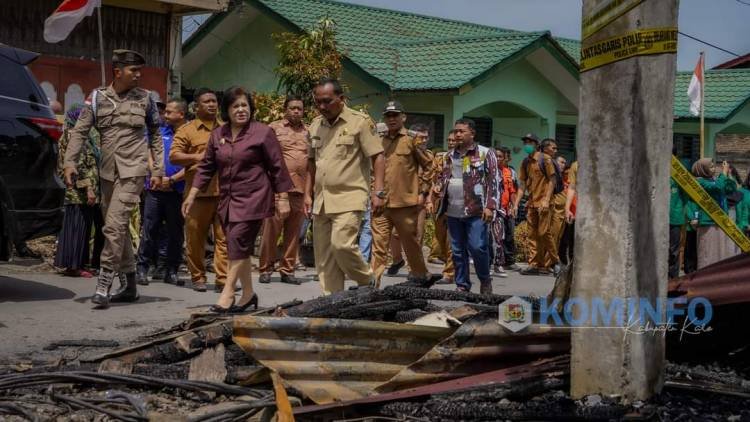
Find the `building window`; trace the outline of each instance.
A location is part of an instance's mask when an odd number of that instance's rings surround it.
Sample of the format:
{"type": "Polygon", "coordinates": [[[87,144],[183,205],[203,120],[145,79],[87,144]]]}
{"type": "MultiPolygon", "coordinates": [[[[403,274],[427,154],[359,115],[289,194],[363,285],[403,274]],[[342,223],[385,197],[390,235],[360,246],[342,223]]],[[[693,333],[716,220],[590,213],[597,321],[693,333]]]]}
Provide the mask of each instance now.
{"type": "Polygon", "coordinates": [[[691,163],[697,161],[700,157],[700,139],[698,134],[689,134],[673,133],[673,146],[676,152],[678,158],[687,160],[691,163]]]}
{"type": "Polygon", "coordinates": [[[492,118],[486,117],[477,117],[463,116],[474,121],[476,127],[475,142],[481,145],[488,147],[493,147],[493,122],[492,118]]]}
{"type": "Polygon", "coordinates": [[[413,125],[418,123],[426,125],[428,127],[430,135],[430,139],[427,146],[430,148],[438,147],[445,148],[444,143],[444,116],[440,114],[408,113],[407,112],[406,129],[410,128],[413,125]]]}
{"type": "Polygon", "coordinates": [[[576,125],[571,125],[557,124],[555,131],[555,138],[558,149],[558,155],[563,155],[570,164],[576,160],[576,125]]]}

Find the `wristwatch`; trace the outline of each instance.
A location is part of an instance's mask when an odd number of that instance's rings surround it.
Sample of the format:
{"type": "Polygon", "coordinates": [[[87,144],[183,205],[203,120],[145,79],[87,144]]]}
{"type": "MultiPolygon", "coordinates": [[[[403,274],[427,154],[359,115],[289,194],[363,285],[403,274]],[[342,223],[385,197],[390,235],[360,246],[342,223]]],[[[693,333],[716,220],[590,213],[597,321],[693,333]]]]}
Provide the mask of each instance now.
{"type": "Polygon", "coordinates": [[[382,191],[376,191],[375,194],[378,198],[383,199],[385,199],[386,195],[385,191],[381,190],[382,191]]]}

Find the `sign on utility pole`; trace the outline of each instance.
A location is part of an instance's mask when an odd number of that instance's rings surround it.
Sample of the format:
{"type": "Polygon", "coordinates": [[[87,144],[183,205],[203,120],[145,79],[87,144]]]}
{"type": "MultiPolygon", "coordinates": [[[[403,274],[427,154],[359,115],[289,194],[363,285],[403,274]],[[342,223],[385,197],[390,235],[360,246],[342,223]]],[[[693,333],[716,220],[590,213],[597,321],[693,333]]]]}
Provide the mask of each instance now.
{"type": "MultiPolygon", "coordinates": [[[[581,138],[577,148],[579,166],[573,297],[588,303],[597,302],[607,304],[619,300],[646,301],[656,308],[659,301],[666,299],[667,275],[669,185],[673,114],[673,90],[676,66],[677,22],[677,0],[583,0],[583,38],[581,56],[579,133],[581,138]]],[[[574,397],[596,394],[620,397],[625,400],[642,400],[660,391],[663,384],[665,344],[663,333],[625,328],[632,322],[626,317],[622,326],[603,319],[574,329],[572,338],[571,393],[574,397]]]]}

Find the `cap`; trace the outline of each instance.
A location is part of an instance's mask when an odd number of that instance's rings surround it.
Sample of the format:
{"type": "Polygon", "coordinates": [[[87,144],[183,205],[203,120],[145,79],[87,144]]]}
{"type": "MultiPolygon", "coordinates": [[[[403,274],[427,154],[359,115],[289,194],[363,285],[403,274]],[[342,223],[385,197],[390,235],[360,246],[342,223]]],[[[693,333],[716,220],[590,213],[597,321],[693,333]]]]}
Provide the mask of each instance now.
{"type": "Polygon", "coordinates": [[[389,101],[386,105],[383,111],[384,115],[388,113],[403,113],[404,109],[401,103],[397,101],[389,101]]]}
{"type": "Polygon", "coordinates": [[[145,58],[139,53],[135,51],[123,49],[117,49],[113,51],[112,62],[121,64],[130,65],[145,65],[145,58]]]}
{"type": "Polygon", "coordinates": [[[524,136],[521,139],[525,141],[526,140],[531,140],[537,143],[541,142],[540,141],[538,137],[533,133],[529,133],[524,136]]]}

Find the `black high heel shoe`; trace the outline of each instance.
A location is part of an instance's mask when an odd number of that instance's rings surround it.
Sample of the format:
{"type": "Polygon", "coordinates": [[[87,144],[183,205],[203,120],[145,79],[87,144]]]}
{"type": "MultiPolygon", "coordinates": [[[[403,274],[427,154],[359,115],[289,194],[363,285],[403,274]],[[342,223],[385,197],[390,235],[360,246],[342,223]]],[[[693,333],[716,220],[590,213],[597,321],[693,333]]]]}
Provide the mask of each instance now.
{"type": "Polygon", "coordinates": [[[227,314],[231,312],[234,307],[235,309],[235,299],[233,296],[232,301],[232,302],[229,307],[225,308],[220,306],[217,304],[212,305],[208,310],[209,312],[219,314],[227,314]]]}
{"type": "Polygon", "coordinates": [[[242,305],[233,305],[230,309],[229,313],[240,313],[246,311],[251,305],[255,307],[254,308],[256,311],[258,307],[258,295],[254,292],[253,295],[249,301],[246,304],[242,305]]]}

